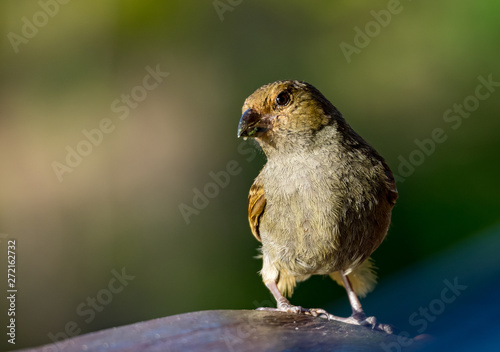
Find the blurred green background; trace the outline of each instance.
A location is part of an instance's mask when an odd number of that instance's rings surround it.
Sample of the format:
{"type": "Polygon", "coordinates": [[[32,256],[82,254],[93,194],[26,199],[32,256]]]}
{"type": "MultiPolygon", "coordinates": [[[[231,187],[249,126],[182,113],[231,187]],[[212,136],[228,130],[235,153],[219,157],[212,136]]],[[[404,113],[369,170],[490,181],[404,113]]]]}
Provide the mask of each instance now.
{"type": "MultiPolygon", "coordinates": [[[[381,282],[410,266],[437,255],[500,222],[499,147],[500,87],[493,87],[487,99],[474,101],[480,76],[500,83],[499,2],[402,1],[388,19],[388,1],[166,1],[72,1],[65,3],[3,0],[0,15],[3,37],[0,60],[0,207],[1,259],[6,257],[6,238],[17,240],[17,348],[50,343],[49,335],[63,332],[68,322],[74,321],[81,333],[187,312],[210,309],[253,309],[270,298],[257,273],[262,263],[256,259],[258,244],[251,234],[246,217],[247,191],[266,159],[252,144],[235,138],[243,100],[258,87],[278,79],[300,79],[315,85],[344,115],[349,124],[384,156],[396,175],[404,158],[419,164],[397,185],[400,193],[388,238],[374,255],[381,282]],[[66,163],[67,146],[74,149],[86,138],[82,131],[95,129],[108,117],[115,128],[59,181],[52,163],[66,163]],[[178,207],[182,204],[193,207],[194,192],[213,182],[210,173],[223,171],[233,159],[242,170],[187,222],[178,207]],[[170,73],[122,120],[110,105],[123,94],[139,93],[148,67],[170,73]],[[123,270],[135,277],[91,318],[76,311],[78,306],[99,295],[102,301],[114,271],[123,270]],[[444,129],[447,139],[421,160],[415,140],[429,139],[436,128],[444,129]],[[465,102],[472,109],[459,128],[442,118],[446,111],[465,102]],[[347,58],[340,43],[360,46],[347,58]],[[30,29],[24,18],[41,26],[30,29]],[[39,15],[45,5],[50,15],[39,15]]],[[[344,290],[328,279],[315,277],[300,285],[291,301],[306,307],[326,307],[336,301],[348,305],[344,290]]],[[[1,300],[0,323],[7,323],[7,300],[1,300]]],[[[6,279],[1,279],[0,287],[5,293],[6,279]]],[[[2,271],[6,272],[6,259],[2,259],[2,271]]]]}

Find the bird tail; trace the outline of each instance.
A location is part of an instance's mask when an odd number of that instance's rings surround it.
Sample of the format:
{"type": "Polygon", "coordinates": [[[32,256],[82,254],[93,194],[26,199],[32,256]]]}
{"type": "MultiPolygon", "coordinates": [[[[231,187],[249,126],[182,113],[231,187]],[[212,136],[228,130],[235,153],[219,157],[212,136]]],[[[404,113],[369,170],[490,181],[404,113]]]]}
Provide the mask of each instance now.
{"type": "Polygon", "coordinates": [[[294,291],[294,289],[296,285],[296,280],[294,276],[292,275],[284,275],[284,273],[280,273],[279,281],[277,282],[277,286],[281,294],[285,297],[291,297],[294,291]]]}
{"type": "MultiPolygon", "coordinates": [[[[377,282],[376,268],[372,259],[370,257],[354,269],[352,271],[348,276],[351,283],[353,289],[357,296],[362,298],[366,296],[367,294],[373,290],[377,282]]],[[[339,271],[332,273],[331,272],[330,277],[340,285],[344,286],[342,278],[339,271]]]]}

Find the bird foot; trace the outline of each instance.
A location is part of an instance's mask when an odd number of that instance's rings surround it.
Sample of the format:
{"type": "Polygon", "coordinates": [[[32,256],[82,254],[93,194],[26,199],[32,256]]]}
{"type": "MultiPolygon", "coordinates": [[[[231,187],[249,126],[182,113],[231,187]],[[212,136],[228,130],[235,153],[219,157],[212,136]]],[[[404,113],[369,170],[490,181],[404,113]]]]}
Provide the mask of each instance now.
{"type": "Polygon", "coordinates": [[[346,318],[345,322],[357,325],[365,326],[371,328],[372,330],[376,330],[384,332],[388,334],[392,334],[395,332],[395,328],[391,324],[386,324],[378,323],[376,318],[374,316],[366,317],[365,313],[359,312],[361,313],[353,313],[350,317],[346,318]]]}
{"type": "Polygon", "coordinates": [[[347,319],[333,316],[323,309],[315,308],[308,309],[300,306],[295,306],[289,303],[284,303],[280,304],[279,303],[277,308],[267,307],[260,307],[255,310],[272,311],[276,311],[296,314],[300,314],[309,315],[315,317],[321,317],[330,320],[336,320],[347,319]]]}
{"type": "Polygon", "coordinates": [[[324,318],[328,320],[330,320],[330,317],[335,317],[326,311],[326,310],[318,308],[311,308],[309,309],[305,309],[306,312],[305,313],[306,315],[310,315],[314,317],[319,317],[324,318]]]}
{"type": "Polygon", "coordinates": [[[365,326],[373,330],[376,330],[384,332],[388,334],[392,334],[395,332],[395,328],[388,324],[378,323],[376,318],[374,316],[368,317],[363,313],[354,313],[349,317],[345,318],[336,316],[329,313],[325,309],[313,308],[309,309],[293,305],[288,302],[280,302],[277,308],[265,307],[256,308],[257,310],[272,311],[276,311],[297,314],[303,314],[315,317],[320,317],[329,320],[333,320],[355,325],[365,326]]]}
{"type": "Polygon", "coordinates": [[[257,310],[272,311],[276,311],[289,313],[298,314],[303,314],[307,312],[308,310],[303,308],[300,306],[295,306],[291,304],[288,302],[279,302],[277,308],[266,307],[262,307],[255,309],[257,310]]]}

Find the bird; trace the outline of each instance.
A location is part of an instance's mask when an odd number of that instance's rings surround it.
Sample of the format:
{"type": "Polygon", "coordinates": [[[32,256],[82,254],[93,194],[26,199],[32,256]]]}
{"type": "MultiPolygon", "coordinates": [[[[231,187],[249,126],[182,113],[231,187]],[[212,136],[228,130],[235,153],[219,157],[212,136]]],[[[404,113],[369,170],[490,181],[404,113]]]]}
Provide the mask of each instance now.
{"type": "Polygon", "coordinates": [[[334,105],[313,85],[299,80],[280,80],[260,87],[245,100],[236,136],[246,139],[251,138],[256,141],[266,156],[266,162],[250,188],[248,199],[248,218],[252,234],[261,244],[262,267],[260,274],[264,283],[276,300],[278,308],[264,307],[259,309],[311,315],[369,327],[389,333],[394,332],[391,325],[378,323],[375,317],[367,317],[359,300],[375,288],[377,277],[371,255],[384,240],[390,226],[392,210],[398,197],[394,176],[383,157],[358,134],[354,131],[334,105]],[[289,300],[297,283],[306,280],[313,275],[328,275],[346,290],[353,314],[346,318],[333,315],[320,308],[305,308],[291,304],[289,300]]]}

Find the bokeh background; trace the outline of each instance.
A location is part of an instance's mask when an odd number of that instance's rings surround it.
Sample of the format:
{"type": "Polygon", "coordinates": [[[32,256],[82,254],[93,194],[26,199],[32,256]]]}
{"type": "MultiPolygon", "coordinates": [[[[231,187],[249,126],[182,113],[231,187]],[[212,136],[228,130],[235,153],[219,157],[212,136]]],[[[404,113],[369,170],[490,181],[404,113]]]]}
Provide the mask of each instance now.
{"type": "MultiPolygon", "coordinates": [[[[379,269],[380,285],[364,302],[367,312],[414,335],[421,333],[408,317],[440,296],[445,279],[469,286],[466,291],[431,320],[423,333],[432,335],[453,334],[454,328],[444,329],[445,323],[467,318],[452,313],[461,306],[475,313],[470,304],[483,300],[473,292],[493,292],[483,284],[494,279],[466,281],[485,273],[499,279],[499,263],[492,243],[498,244],[500,215],[499,150],[500,84],[490,87],[490,96],[477,104],[456,129],[442,117],[454,104],[473,103],[480,76],[500,82],[499,1],[402,1],[384,25],[376,25],[374,13],[387,15],[388,1],[148,1],[72,1],[65,3],[8,0],[0,4],[2,42],[0,57],[0,250],[2,259],[0,289],[6,292],[6,239],[17,240],[17,345],[7,344],[4,330],[0,347],[18,348],[51,343],[50,334],[59,336],[73,320],[80,334],[184,312],[212,309],[253,309],[271,299],[259,276],[260,260],[254,259],[259,245],[249,231],[246,214],[247,191],[266,159],[251,143],[235,138],[243,100],[261,85],[279,79],[300,79],[314,84],[335,104],[352,126],[384,156],[396,175],[411,154],[418,163],[398,184],[400,198],[393,212],[393,223],[386,241],[373,255],[379,269]],[[70,172],[64,173],[60,183],[52,163],[65,163],[68,152],[86,138],[81,130],[93,130],[108,117],[115,128],[70,172]],[[148,66],[170,74],[123,118],[110,108],[114,100],[142,85],[148,66]],[[209,174],[225,171],[229,162],[237,163],[239,172],[186,221],[179,208],[183,204],[194,208],[193,197],[213,180],[209,174]],[[115,271],[123,270],[134,278],[88,321],[76,308],[105,291],[115,271]],[[448,138],[420,161],[414,139],[427,140],[440,127],[448,138]],[[13,45],[12,33],[22,36],[26,20],[43,24],[33,36],[13,45]],[[347,58],[340,43],[356,46],[355,39],[364,46],[347,58]],[[37,15],[42,9],[45,2],[53,16],[37,15]],[[368,30],[371,34],[364,40],[357,33],[368,30]]],[[[322,307],[349,314],[345,291],[330,280],[316,276],[299,286],[291,302],[308,307],[322,307]]],[[[0,324],[7,324],[7,301],[1,299],[0,324]]],[[[486,314],[499,305],[491,301],[477,308],[486,314]]]]}

